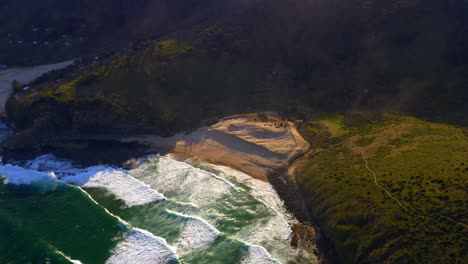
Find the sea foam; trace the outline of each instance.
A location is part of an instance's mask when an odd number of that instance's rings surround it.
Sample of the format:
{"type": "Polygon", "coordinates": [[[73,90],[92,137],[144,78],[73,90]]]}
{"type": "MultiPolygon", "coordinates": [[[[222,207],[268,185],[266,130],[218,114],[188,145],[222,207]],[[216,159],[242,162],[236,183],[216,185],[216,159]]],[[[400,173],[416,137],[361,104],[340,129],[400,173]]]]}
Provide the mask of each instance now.
{"type": "Polygon", "coordinates": [[[24,167],[32,170],[43,171],[41,172],[53,171],[59,175],[62,174],[69,174],[76,173],[80,171],[80,169],[76,167],[73,163],[67,160],[58,159],[54,155],[50,154],[46,154],[37,157],[33,160],[27,161],[24,163],[24,167]]]}
{"type": "Polygon", "coordinates": [[[8,164],[4,165],[0,165],[0,174],[5,178],[4,181],[5,184],[13,184],[17,185],[26,184],[40,183],[46,185],[54,185],[58,183],[56,177],[54,173],[46,173],[33,170],[25,169],[21,167],[13,165],[8,164]]]}
{"type": "MultiPolygon", "coordinates": [[[[283,202],[276,192],[271,184],[256,179],[246,174],[228,167],[210,164],[194,158],[186,161],[190,164],[193,164],[222,177],[240,186],[243,185],[248,187],[246,191],[254,198],[265,205],[271,213],[269,217],[257,221],[254,225],[246,226],[237,232],[237,237],[245,242],[249,245],[257,245],[268,246],[269,254],[273,255],[275,259],[287,261],[291,257],[300,255],[304,255],[304,251],[292,249],[289,242],[290,241],[292,232],[290,226],[292,224],[297,223],[297,221],[286,209],[283,202]]],[[[261,256],[260,252],[266,251],[262,246],[263,250],[252,248],[252,253],[250,257],[245,260],[248,261],[255,259],[261,256]]],[[[255,264],[255,261],[250,262],[255,264]]]]}
{"type": "Polygon", "coordinates": [[[187,216],[173,211],[167,210],[170,213],[184,218],[183,227],[178,239],[174,243],[177,248],[179,252],[186,252],[199,249],[203,249],[209,247],[219,235],[220,233],[217,229],[210,224],[204,220],[200,218],[191,216],[187,216]]]}
{"type": "Polygon", "coordinates": [[[60,255],[71,263],[74,264],[84,264],[81,261],[73,259],[61,251],[49,244],[49,247],[55,251],[55,253],[60,255]]]}
{"type": "Polygon", "coordinates": [[[176,198],[177,202],[191,203],[198,206],[211,204],[229,193],[235,188],[233,184],[210,173],[196,168],[186,163],[177,161],[166,157],[158,157],[149,160],[149,162],[136,169],[128,172],[133,176],[149,185],[154,189],[158,191],[176,198]]]}
{"type": "Polygon", "coordinates": [[[103,188],[124,202],[128,207],[141,205],[165,199],[164,195],[152,189],[146,184],[130,176],[126,171],[107,166],[96,166],[85,168],[79,168],[69,161],[59,159],[50,154],[40,156],[31,161],[27,161],[24,165],[27,169],[11,165],[0,166],[0,173],[3,166],[8,183],[18,183],[29,184],[33,181],[38,181],[50,178],[54,179],[57,178],[66,183],[88,188],[103,188]]]}
{"type": "Polygon", "coordinates": [[[156,236],[145,230],[135,228],[126,234],[123,241],[119,242],[112,252],[112,256],[105,262],[108,264],[125,264],[129,263],[148,264],[161,264],[176,260],[178,257],[175,250],[169,247],[165,239],[156,236]]]}
{"type": "MultiPolygon", "coordinates": [[[[241,263],[279,263],[276,259],[286,262],[293,253],[289,243],[291,231],[289,225],[296,221],[286,210],[282,201],[270,184],[254,179],[248,175],[226,167],[204,163],[180,162],[166,156],[154,157],[139,161],[137,168],[128,171],[107,166],[96,166],[85,168],[79,168],[69,161],[57,159],[51,155],[44,155],[26,163],[27,170],[13,165],[0,165],[0,174],[4,174],[7,182],[28,184],[34,182],[67,183],[88,188],[103,188],[125,202],[128,207],[140,205],[165,199],[163,192],[173,203],[188,205],[174,210],[197,216],[190,216],[166,210],[183,218],[179,236],[172,244],[174,248],[169,247],[165,240],[141,229],[134,229],[126,234],[124,239],[115,248],[107,263],[166,263],[177,259],[176,249],[182,256],[192,251],[207,249],[221,234],[214,226],[218,220],[222,220],[225,216],[213,209],[222,205],[237,208],[238,204],[230,202],[225,205],[226,198],[245,194],[246,199],[254,199],[263,203],[271,214],[238,230],[233,234],[223,234],[237,240],[246,241],[244,247],[246,251],[241,263]],[[211,224],[203,219],[207,219],[211,224]]],[[[128,225],[121,219],[122,224],[128,225]]]]}
{"type": "Polygon", "coordinates": [[[163,195],[152,189],[146,184],[132,177],[123,171],[103,166],[97,166],[88,168],[82,172],[60,178],[65,182],[83,187],[92,188],[103,188],[105,189],[114,195],[119,199],[125,202],[128,207],[141,205],[165,199],[163,195]]]}
{"type": "Polygon", "coordinates": [[[247,253],[246,257],[242,259],[242,264],[256,264],[260,263],[265,264],[279,264],[281,263],[274,259],[272,257],[265,248],[258,246],[250,245],[246,245],[247,253]]]}

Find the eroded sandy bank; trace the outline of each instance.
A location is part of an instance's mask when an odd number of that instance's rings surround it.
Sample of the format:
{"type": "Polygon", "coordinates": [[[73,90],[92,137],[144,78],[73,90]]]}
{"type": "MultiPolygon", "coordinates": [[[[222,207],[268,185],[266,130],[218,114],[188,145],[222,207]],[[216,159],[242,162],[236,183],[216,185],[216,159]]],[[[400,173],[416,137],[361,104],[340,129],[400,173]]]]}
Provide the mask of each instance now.
{"type": "Polygon", "coordinates": [[[290,161],[303,154],[309,149],[309,144],[300,136],[293,123],[284,121],[275,113],[269,112],[267,113],[239,115],[224,118],[214,125],[201,128],[187,135],[179,134],[169,138],[164,138],[152,135],[147,135],[123,139],[123,142],[136,142],[148,145],[155,148],[177,154],[196,156],[213,163],[229,166],[262,180],[267,181],[267,175],[274,170],[288,165],[290,161]]]}

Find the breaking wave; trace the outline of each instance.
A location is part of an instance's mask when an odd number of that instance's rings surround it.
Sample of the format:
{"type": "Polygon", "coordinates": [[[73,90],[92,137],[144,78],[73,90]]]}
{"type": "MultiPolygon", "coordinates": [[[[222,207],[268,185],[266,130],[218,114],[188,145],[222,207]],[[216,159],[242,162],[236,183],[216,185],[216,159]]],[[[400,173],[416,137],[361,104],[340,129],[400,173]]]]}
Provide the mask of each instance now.
{"type": "Polygon", "coordinates": [[[50,189],[59,184],[70,184],[82,187],[92,201],[99,204],[88,189],[103,190],[112,199],[123,201],[124,206],[111,210],[101,206],[106,212],[119,220],[128,230],[115,246],[107,263],[159,263],[186,262],[211,263],[207,260],[193,261],[198,255],[208,254],[219,261],[226,257],[223,251],[241,252],[241,255],[232,257],[235,263],[301,263],[303,259],[316,260],[315,256],[309,256],[303,251],[290,246],[291,231],[289,226],[297,221],[286,210],[282,201],[270,184],[254,179],[245,174],[226,167],[214,165],[193,159],[185,162],[177,161],[168,156],[155,156],[140,160],[141,164],[134,169],[130,170],[106,166],[96,166],[81,168],[69,161],[58,159],[51,155],[44,155],[19,165],[0,165],[0,173],[8,184],[29,184],[40,183],[50,189]],[[166,228],[158,225],[173,225],[173,238],[156,236],[155,230],[166,228]],[[127,221],[129,217],[143,217],[142,221],[127,221]],[[155,212],[161,212],[159,216],[151,215],[155,212]],[[173,218],[178,221],[163,220],[173,218]]]}

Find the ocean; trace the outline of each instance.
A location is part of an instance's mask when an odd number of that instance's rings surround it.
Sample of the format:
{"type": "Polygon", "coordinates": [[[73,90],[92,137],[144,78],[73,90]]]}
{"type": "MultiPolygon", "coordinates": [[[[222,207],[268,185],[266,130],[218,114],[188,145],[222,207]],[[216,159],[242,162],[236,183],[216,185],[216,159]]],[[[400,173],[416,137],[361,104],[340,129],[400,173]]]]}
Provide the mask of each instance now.
{"type": "Polygon", "coordinates": [[[0,164],[0,263],[204,263],[317,263],[317,258],[301,249],[290,246],[291,232],[290,226],[297,221],[285,208],[283,202],[270,184],[255,179],[243,173],[227,167],[214,165],[194,159],[181,162],[170,156],[148,156],[132,161],[136,165],[131,169],[108,166],[98,166],[84,167],[49,154],[40,156],[32,160],[0,164]]]}

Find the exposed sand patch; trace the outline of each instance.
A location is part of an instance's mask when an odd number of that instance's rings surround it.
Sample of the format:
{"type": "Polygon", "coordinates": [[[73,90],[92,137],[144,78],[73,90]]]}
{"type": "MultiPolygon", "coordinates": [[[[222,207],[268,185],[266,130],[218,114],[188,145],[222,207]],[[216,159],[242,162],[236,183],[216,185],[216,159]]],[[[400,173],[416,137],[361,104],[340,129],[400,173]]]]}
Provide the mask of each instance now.
{"type": "Polygon", "coordinates": [[[15,80],[20,83],[25,84],[33,81],[44,74],[53,70],[61,69],[73,64],[73,60],[69,60],[61,63],[31,67],[19,68],[13,68],[0,71],[0,116],[5,116],[5,106],[6,102],[12,93],[13,91],[12,82],[15,80]]]}
{"type": "Polygon", "coordinates": [[[291,122],[282,121],[277,114],[269,112],[264,114],[252,114],[240,115],[224,118],[214,125],[209,127],[203,127],[188,135],[179,134],[169,138],[164,138],[152,135],[146,135],[139,137],[125,138],[122,142],[137,142],[149,145],[155,148],[173,153],[186,154],[199,157],[212,163],[230,166],[262,180],[267,181],[267,174],[275,169],[281,168],[300,155],[304,154],[309,148],[308,142],[304,140],[291,122]]]}
{"type": "Polygon", "coordinates": [[[348,148],[355,154],[361,154],[365,156],[365,158],[371,158],[376,154],[377,150],[386,145],[393,140],[397,139],[411,132],[411,130],[414,126],[413,124],[409,124],[403,123],[405,124],[400,124],[396,125],[374,134],[369,136],[373,137],[372,142],[365,146],[358,146],[357,141],[363,137],[358,136],[354,136],[350,138],[347,144],[348,148]]]}

